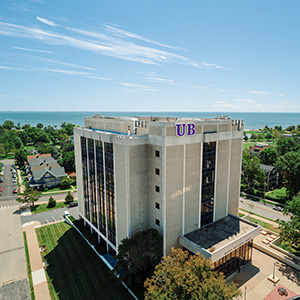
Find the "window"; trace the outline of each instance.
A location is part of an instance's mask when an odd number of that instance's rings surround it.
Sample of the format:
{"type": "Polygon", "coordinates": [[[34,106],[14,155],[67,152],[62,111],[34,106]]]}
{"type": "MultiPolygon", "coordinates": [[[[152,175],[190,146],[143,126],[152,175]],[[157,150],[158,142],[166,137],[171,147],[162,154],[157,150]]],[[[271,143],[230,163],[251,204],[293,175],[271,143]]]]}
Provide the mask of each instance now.
{"type": "Polygon", "coordinates": [[[160,222],[157,218],[156,220],[156,225],[159,226],[160,226],[160,222]]]}
{"type": "Polygon", "coordinates": [[[158,175],[160,175],[160,169],[156,168],[155,170],[155,174],[158,175]]]}
{"type": "Polygon", "coordinates": [[[160,153],[157,149],[155,152],[155,156],[158,157],[160,157],[160,153]]]}
{"type": "Polygon", "coordinates": [[[160,209],[160,204],[156,202],[156,209],[160,209]]]}
{"type": "Polygon", "coordinates": [[[160,191],[160,187],[159,186],[155,186],[155,191],[159,193],[160,191]]]}

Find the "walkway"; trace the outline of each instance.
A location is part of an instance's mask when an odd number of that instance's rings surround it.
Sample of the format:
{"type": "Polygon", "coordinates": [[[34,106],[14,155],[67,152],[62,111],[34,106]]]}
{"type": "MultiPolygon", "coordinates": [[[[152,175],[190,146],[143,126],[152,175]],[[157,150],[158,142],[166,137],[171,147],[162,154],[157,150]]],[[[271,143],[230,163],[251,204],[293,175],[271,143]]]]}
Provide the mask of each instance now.
{"type": "Polygon", "coordinates": [[[28,249],[31,268],[32,275],[32,279],[34,288],[35,300],[51,300],[49,290],[43,265],[40,253],[40,249],[36,235],[35,227],[41,224],[37,221],[33,221],[23,225],[23,230],[26,234],[27,238],[28,249]]]}

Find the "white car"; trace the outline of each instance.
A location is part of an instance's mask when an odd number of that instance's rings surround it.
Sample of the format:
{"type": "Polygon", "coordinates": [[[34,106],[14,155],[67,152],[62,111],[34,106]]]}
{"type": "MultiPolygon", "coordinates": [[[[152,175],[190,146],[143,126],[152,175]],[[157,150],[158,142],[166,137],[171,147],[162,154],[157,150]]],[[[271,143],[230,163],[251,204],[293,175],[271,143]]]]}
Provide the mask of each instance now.
{"type": "Polygon", "coordinates": [[[12,182],[12,183],[16,183],[17,182],[15,177],[14,179],[13,177],[12,182]]]}
{"type": "Polygon", "coordinates": [[[67,211],[64,211],[63,216],[65,218],[71,214],[67,211]]]}

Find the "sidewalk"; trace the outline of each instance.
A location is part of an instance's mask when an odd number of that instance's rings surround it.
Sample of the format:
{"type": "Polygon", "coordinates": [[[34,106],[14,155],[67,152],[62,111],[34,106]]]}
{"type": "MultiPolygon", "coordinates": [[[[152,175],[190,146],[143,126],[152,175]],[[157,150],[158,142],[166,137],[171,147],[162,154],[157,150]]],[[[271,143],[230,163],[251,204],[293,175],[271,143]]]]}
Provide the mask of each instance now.
{"type": "Polygon", "coordinates": [[[19,191],[20,193],[24,193],[24,186],[22,180],[21,172],[20,169],[17,169],[18,180],[19,184],[19,191]]]}
{"type": "Polygon", "coordinates": [[[264,221],[266,223],[268,223],[278,228],[279,224],[278,226],[278,223],[267,219],[263,217],[261,217],[257,215],[241,209],[240,208],[239,212],[245,215],[247,215],[247,214],[252,217],[259,220],[264,221]]]}
{"type": "Polygon", "coordinates": [[[40,254],[40,250],[38,242],[36,235],[35,227],[41,224],[37,221],[33,221],[23,225],[23,231],[26,233],[27,239],[29,256],[31,268],[33,285],[34,289],[35,299],[38,300],[51,300],[45,272],[40,254]]]}

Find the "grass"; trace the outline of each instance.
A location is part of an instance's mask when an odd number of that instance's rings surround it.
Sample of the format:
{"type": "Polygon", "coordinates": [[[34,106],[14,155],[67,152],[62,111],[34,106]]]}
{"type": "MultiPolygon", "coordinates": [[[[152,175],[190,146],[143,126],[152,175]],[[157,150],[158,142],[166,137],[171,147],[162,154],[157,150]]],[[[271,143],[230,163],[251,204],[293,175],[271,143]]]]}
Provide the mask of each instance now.
{"type": "Polygon", "coordinates": [[[34,290],[33,285],[31,269],[29,256],[28,249],[26,233],[24,232],[23,231],[24,242],[26,258],[27,263],[27,267],[29,282],[30,288],[31,300],[35,300],[34,290]]]}
{"type": "Polygon", "coordinates": [[[73,189],[72,188],[66,189],[60,189],[59,187],[57,188],[52,189],[45,191],[41,192],[41,195],[48,195],[55,194],[68,193],[70,190],[72,193],[73,189]]]}
{"type": "Polygon", "coordinates": [[[257,224],[266,229],[273,231],[277,233],[281,233],[280,232],[277,228],[274,228],[274,225],[271,224],[255,218],[249,215],[248,221],[249,219],[252,222],[257,224]]]}
{"type": "Polygon", "coordinates": [[[56,209],[61,208],[64,206],[65,206],[69,205],[63,202],[57,202],[55,207],[49,208],[47,208],[48,204],[42,204],[38,205],[30,206],[31,213],[34,214],[35,214],[56,209]]]}
{"type": "Polygon", "coordinates": [[[250,146],[252,146],[256,144],[256,142],[243,142],[243,150],[246,149],[250,149],[250,146]]]}
{"type": "Polygon", "coordinates": [[[266,198],[283,203],[285,203],[286,200],[288,200],[287,192],[285,187],[282,187],[284,188],[274,190],[266,194],[266,198]]]}
{"type": "Polygon", "coordinates": [[[241,218],[241,217],[245,216],[245,214],[239,213],[239,217],[241,218]]]}
{"type": "Polygon", "coordinates": [[[65,300],[70,299],[74,300],[89,299],[99,299],[132,300],[132,296],[126,290],[109,271],[106,266],[82,238],[75,229],[63,222],[43,227],[36,229],[38,239],[40,246],[44,245],[47,246],[47,252],[42,253],[42,258],[47,260],[48,266],[46,272],[51,298],[53,300],[65,300]]]}
{"type": "Polygon", "coordinates": [[[249,214],[255,215],[270,221],[275,222],[273,219],[270,219],[264,216],[258,215],[260,214],[253,213],[250,211],[243,209],[239,209],[249,214]]]}

